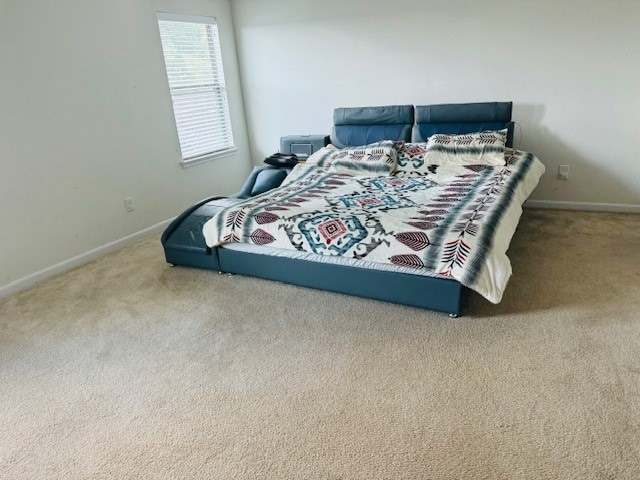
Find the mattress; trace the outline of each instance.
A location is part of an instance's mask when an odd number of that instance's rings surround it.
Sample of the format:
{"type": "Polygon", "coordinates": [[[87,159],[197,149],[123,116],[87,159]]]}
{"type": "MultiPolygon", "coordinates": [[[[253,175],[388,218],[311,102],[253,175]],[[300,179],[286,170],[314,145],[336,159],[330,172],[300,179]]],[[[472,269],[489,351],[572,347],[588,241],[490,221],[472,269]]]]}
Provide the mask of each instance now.
{"type": "Polygon", "coordinates": [[[438,276],[424,269],[416,269],[393,264],[378,263],[361,259],[357,259],[340,256],[334,256],[320,255],[303,251],[282,249],[265,246],[261,246],[248,243],[229,243],[219,247],[228,250],[236,251],[240,252],[309,261],[310,262],[361,268],[379,271],[385,271],[437,278],[438,276]]]}

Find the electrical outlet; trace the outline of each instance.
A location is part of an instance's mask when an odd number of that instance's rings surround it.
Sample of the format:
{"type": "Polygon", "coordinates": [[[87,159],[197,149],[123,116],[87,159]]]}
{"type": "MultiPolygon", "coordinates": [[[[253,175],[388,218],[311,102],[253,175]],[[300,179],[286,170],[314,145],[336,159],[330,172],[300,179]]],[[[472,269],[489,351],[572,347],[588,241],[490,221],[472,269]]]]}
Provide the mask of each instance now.
{"type": "Polygon", "coordinates": [[[134,211],[135,209],[134,197],[127,197],[125,198],[124,199],[124,204],[126,212],[130,213],[134,211]]]}
{"type": "Polygon", "coordinates": [[[568,181],[569,179],[569,165],[559,165],[558,170],[558,174],[557,176],[558,180],[564,181],[568,181]]]}

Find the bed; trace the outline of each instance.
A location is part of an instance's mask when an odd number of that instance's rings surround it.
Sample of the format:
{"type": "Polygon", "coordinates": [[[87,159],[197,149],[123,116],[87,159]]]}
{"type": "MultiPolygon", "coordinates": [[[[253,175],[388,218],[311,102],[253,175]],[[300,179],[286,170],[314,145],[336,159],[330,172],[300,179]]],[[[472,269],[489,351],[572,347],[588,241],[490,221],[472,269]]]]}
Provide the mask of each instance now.
{"type": "Polygon", "coordinates": [[[234,198],[213,197],[198,203],[179,216],[166,230],[162,238],[166,260],[171,264],[213,269],[222,272],[247,275],[446,312],[453,317],[460,315],[471,287],[494,303],[499,301],[511,271],[506,252],[521,213],[521,205],[535,186],[544,168],[534,155],[510,150],[503,166],[474,165],[436,166],[419,162],[423,152],[410,149],[432,138],[488,131],[505,131],[506,147],[513,147],[512,103],[508,102],[416,106],[410,105],[335,109],[330,143],[350,153],[349,148],[391,140],[410,152],[398,157],[393,175],[331,171],[339,162],[331,152],[332,163],[327,167],[314,163],[283,174],[284,184],[276,188],[242,193],[234,198]]]}

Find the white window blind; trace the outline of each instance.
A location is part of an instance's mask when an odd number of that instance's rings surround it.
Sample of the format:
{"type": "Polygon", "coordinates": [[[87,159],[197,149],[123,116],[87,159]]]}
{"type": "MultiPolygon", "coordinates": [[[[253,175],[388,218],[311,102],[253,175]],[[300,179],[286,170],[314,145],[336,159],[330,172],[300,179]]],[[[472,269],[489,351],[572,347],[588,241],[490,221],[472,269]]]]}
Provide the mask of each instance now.
{"type": "Polygon", "coordinates": [[[214,18],[204,17],[191,17],[163,14],[158,14],[159,28],[178,135],[183,159],[183,163],[198,162],[234,149],[234,145],[222,61],[218,29],[214,18]]]}

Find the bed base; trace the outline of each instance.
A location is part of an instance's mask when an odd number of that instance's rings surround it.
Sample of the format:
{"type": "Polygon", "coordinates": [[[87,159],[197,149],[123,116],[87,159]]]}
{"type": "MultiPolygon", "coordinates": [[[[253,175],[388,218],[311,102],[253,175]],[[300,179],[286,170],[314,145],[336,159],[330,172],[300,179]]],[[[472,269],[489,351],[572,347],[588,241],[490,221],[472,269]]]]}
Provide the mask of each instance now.
{"type": "Polygon", "coordinates": [[[222,248],[215,248],[208,254],[185,252],[167,251],[167,258],[171,259],[169,266],[174,267],[179,265],[213,270],[217,270],[219,274],[239,274],[287,283],[322,290],[385,301],[443,312],[448,314],[450,318],[457,318],[461,315],[463,306],[470,293],[468,288],[453,280],[417,276],[395,272],[379,271],[339,265],[319,263],[283,257],[274,257],[230,250],[222,248]]]}
{"type": "Polygon", "coordinates": [[[221,272],[246,275],[318,289],[407,305],[444,312],[453,317],[460,316],[465,301],[470,290],[454,280],[428,277],[388,271],[384,271],[340,265],[314,262],[306,260],[271,256],[218,248],[217,253],[221,272]]]}
{"type": "Polygon", "coordinates": [[[202,233],[202,226],[221,207],[216,205],[216,199],[209,199],[195,205],[174,220],[166,230],[162,237],[166,260],[169,264],[207,269],[225,273],[246,275],[313,288],[445,312],[454,318],[459,316],[470,290],[454,280],[421,276],[395,272],[374,270],[334,264],[318,263],[306,260],[270,256],[219,248],[207,248],[202,233]]]}

